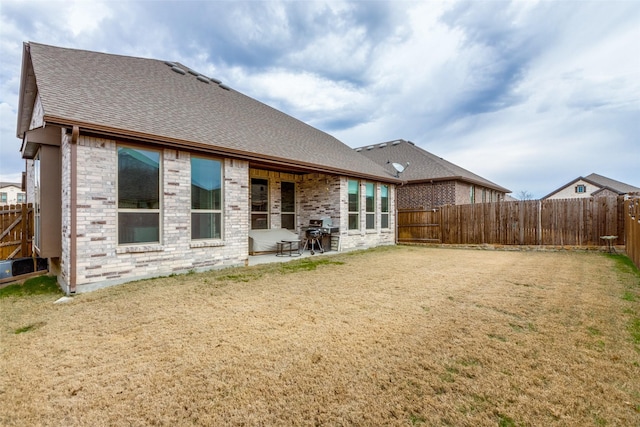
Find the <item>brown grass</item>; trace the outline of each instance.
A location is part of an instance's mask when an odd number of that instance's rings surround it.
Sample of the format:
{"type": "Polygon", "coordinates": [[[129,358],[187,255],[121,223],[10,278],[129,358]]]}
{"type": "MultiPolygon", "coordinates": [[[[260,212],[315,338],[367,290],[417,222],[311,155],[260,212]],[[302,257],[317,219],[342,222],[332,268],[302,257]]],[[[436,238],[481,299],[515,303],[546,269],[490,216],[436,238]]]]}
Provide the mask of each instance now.
{"type": "Polygon", "coordinates": [[[74,297],[72,303],[52,305],[55,295],[0,298],[1,341],[0,418],[1,425],[172,425],[409,425],[504,426],[516,425],[625,426],[640,425],[640,350],[628,328],[631,320],[640,316],[640,285],[638,277],[617,267],[612,258],[596,253],[487,251],[414,247],[393,247],[313,259],[335,262],[295,272],[296,264],[269,265],[137,282],[74,297]]]}

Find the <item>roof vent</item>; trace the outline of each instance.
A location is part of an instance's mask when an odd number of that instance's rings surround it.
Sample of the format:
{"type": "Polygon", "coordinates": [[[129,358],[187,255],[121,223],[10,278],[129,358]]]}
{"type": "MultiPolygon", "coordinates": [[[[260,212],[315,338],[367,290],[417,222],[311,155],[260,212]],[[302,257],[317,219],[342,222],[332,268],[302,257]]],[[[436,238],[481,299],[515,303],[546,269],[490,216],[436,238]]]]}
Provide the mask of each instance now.
{"type": "Polygon", "coordinates": [[[187,73],[182,69],[176,66],[172,66],[171,69],[173,71],[179,74],[184,75],[187,73]]]}
{"type": "Polygon", "coordinates": [[[403,141],[399,140],[396,140],[392,142],[392,145],[397,145],[401,143],[403,141]]]}
{"type": "Polygon", "coordinates": [[[217,84],[223,83],[222,82],[222,81],[218,79],[213,77],[209,77],[209,80],[217,84]]]}
{"type": "Polygon", "coordinates": [[[373,145],[371,145],[365,148],[368,150],[371,150],[375,147],[373,145]]]}
{"type": "Polygon", "coordinates": [[[196,76],[197,76],[200,74],[195,71],[190,69],[189,68],[188,72],[193,75],[196,76]]]}
{"type": "Polygon", "coordinates": [[[176,63],[169,61],[164,61],[165,64],[171,67],[177,66],[176,65],[176,63]]]}
{"type": "Polygon", "coordinates": [[[232,89],[228,86],[224,84],[221,83],[220,82],[219,87],[228,91],[232,89]]]}
{"type": "Polygon", "coordinates": [[[361,146],[360,148],[356,148],[355,151],[357,152],[361,152],[362,150],[361,146]]]}
{"type": "Polygon", "coordinates": [[[209,84],[210,83],[209,79],[201,75],[197,75],[199,76],[196,76],[197,80],[198,80],[205,83],[209,84]]]}
{"type": "Polygon", "coordinates": [[[382,143],[377,147],[382,148],[383,148],[387,146],[387,143],[382,143]]]}

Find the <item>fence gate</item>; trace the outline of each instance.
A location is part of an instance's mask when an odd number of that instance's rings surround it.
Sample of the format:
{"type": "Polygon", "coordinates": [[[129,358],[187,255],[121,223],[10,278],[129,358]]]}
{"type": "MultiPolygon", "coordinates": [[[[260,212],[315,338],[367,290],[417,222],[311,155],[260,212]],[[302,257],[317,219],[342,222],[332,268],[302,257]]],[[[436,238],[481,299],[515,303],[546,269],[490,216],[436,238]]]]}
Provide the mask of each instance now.
{"type": "Polygon", "coordinates": [[[28,257],[32,257],[33,219],[33,208],[32,204],[22,204],[16,205],[0,206],[0,260],[28,257]]]}
{"type": "Polygon", "coordinates": [[[408,209],[404,210],[398,210],[397,215],[398,233],[398,241],[404,243],[420,243],[442,243],[441,228],[441,216],[439,210],[423,210],[408,209]]]}

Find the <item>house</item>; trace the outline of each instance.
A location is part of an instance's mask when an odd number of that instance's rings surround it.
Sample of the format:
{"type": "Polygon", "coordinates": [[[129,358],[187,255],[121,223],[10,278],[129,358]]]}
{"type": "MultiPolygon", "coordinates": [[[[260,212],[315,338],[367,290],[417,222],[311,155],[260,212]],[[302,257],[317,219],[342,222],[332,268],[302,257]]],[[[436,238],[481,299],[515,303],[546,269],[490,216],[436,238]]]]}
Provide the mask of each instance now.
{"type": "Polygon", "coordinates": [[[593,173],[585,177],[579,177],[564,185],[545,196],[541,199],[560,199],[583,198],[613,196],[619,196],[626,195],[630,193],[640,192],[640,188],[593,173]]]}
{"type": "Polygon", "coordinates": [[[503,201],[509,190],[494,183],[425,150],[406,140],[399,139],[358,148],[354,150],[386,168],[387,172],[395,175],[404,181],[403,185],[397,188],[397,209],[432,209],[440,206],[503,201]]]}
{"type": "Polygon", "coordinates": [[[330,216],[344,249],[364,248],[395,243],[395,185],[402,182],[383,168],[327,134],[239,92],[214,77],[206,76],[179,63],[49,46],[32,42],[24,43],[17,134],[22,141],[21,154],[27,161],[27,197],[37,205],[34,245],[39,256],[48,258],[62,288],[70,294],[148,277],[247,264],[251,231],[258,229],[288,229],[300,237],[311,220],[330,216]]]}
{"type": "Polygon", "coordinates": [[[26,203],[26,194],[22,191],[22,187],[20,183],[0,182],[0,206],[13,205],[17,204],[26,203]]]}

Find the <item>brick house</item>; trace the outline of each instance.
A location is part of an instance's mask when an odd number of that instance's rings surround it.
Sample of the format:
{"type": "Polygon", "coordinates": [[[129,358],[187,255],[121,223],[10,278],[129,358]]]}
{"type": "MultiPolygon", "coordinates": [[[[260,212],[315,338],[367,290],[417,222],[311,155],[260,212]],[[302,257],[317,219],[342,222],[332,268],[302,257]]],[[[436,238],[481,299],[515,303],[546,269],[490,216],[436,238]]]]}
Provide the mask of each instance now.
{"type": "Polygon", "coordinates": [[[405,182],[396,189],[397,209],[431,209],[446,205],[455,205],[503,201],[509,190],[439,157],[417,146],[411,142],[400,139],[357,148],[354,150],[386,168],[387,172],[396,175],[405,182]],[[394,162],[405,169],[400,173],[394,168],[394,162]]]}
{"type": "Polygon", "coordinates": [[[619,196],[640,192],[640,188],[593,173],[585,177],[579,177],[573,180],[543,197],[542,199],[564,199],[579,198],[619,196]]]}
{"type": "Polygon", "coordinates": [[[41,257],[46,257],[63,290],[71,294],[138,279],[188,271],[247,264],[251,229],[288,229],[299,235],[312,218],[331,217],[345,249],[364,248],[395,243],[395,185],[401,181],[384,169],[331,136],[179,63],[24,43],[17,134],[22,141],[21,154],[27,161],[27,198],[36,205],[34,247],[41,257]]]}

